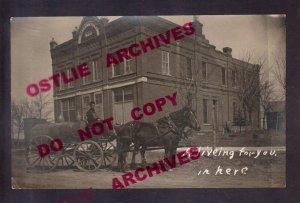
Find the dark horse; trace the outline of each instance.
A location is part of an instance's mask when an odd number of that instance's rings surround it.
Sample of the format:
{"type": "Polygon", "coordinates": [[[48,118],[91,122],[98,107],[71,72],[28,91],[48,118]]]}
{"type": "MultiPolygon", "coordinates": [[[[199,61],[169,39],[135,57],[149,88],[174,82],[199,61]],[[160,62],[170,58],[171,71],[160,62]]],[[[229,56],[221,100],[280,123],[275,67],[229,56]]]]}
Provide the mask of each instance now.
{"type": "Polygon", "coordinates": [[[135,164],[135,156],[138,151],[140,151],[143,165],[146,164],[145,153],[147,147],[155,147],[160,146],[164,148],[166,157],[172,157],[173,154],[175,154],[180,140],[183,136],[183,132],[185,127],[189,127],[195,130],[201,129],[196,118],[196,117],[191,109],[187,107],[185,107],[180,110],[173,112],[168,115],[157,120],[156,124],[149,123],[137,121],[131,121],[123,125],[118,129],[117,134],[118,165],[119,170],[124,170],[126,163],[126,157],[132,142],[134,149],[132,159],[132,164],[135,164]]]}

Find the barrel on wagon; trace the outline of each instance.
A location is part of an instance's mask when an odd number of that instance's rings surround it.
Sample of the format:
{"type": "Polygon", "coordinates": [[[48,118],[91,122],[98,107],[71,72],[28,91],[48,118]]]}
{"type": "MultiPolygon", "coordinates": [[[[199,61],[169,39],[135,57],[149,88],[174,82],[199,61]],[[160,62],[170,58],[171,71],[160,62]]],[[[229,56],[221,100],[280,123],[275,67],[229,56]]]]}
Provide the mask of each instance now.
{"type": "Polygon", "coordinates": [[[30,118],[24,120],[24,129],[26,145],[26,159],[30,169],[36,171],[43,172],[52,170],[56,168],[72,167],[74,165],[79,169],[83,171],[95,171],[101,167],[111,167],[116,161],[116,144],[114,138],[116,137],[114,131],[110,131],[105,128],[103,135],[99,136],[94,135],[89,139],[81,141],[77,131],[80,129],[85,129],[88,125],[83,121],[55,123],[48,122],[43,119],[30,118]],[[58,151],[51,150],[51,147],[48,148],[49,154],[42,156],[38,149],[38,146],[43,145],[42,149],[47,151],[47,147],[51,142],[55,144],[56,139],[60,140],[63,144],[63,148],[58,151]]]}

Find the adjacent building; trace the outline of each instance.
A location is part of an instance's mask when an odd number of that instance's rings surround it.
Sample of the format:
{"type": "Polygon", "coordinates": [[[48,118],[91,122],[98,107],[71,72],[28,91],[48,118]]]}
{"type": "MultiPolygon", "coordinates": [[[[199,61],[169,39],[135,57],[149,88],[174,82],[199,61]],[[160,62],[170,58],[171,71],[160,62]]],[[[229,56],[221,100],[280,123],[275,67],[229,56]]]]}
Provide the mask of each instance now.
{"type": "Polygon", "coordinates": [[[272,129],[284,131],[286,129],[286,125],[285,108],[285,101],[272,101],[270,104],[270,108],[266,115],[267,119],[267,129],[272,129]]]}
{"type": "MultiPolygon", "coordinates": [[[[223,51],[216,50],[215,46],[211,45],[202,32],[202,25],[195,16],[192,23],[196,30],[195,34],[178,41],[165,45],[119,64],[106,68],[106,53],[114,53],[121,48],[130,46],[130,45],[181,25],[176,24],[160,17],[152,16],[133,16],[129,17],[122,17],[111,22],[104,18],[90,17],[84,17],[79,26],[74,29],[71,39],[59,45],[53,38],[50,43],[53,73],[64,71],[70,75],[70,68],[87,62],[92,75],[54,89],[55,122],[63,120],[68,121],[84,119],[90,101],[94,101],[96,105],[96,111],[102,119],[113,116],[115,123],[125,123],[132,120],[130,114],[132,107],[141,106],[163,96],[169,95],[175,91],[178,92],[178,104],[176,109],[171,105],[165,106],[162,112],[157,113],[150,117],[144,117],[143,121],[152,122],[168,113],[176,110],[189,103],[195,111],[204,131],[212,129],[214,123],[220,130],[227,123],[233,123],[240,107],[237,93],[239,89],[239,73],[254,66],[250,64],[233,58],[231,54],[232,49],[228,47],[223,48],[223,51]]],[[[259,107],[252,115],[255,125],[259,126],[259,107]]]]}

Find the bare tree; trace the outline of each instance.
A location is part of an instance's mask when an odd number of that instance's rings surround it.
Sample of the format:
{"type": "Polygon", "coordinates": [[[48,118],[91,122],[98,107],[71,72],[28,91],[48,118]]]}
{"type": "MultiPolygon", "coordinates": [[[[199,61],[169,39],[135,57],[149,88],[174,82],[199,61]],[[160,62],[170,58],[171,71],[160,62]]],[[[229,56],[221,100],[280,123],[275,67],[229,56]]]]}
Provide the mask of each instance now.
{"type": "Polygon", "coordinates": [[[268,113],[271,108],[271,103],[273,91],[273,84],[268,81],[262,81],[260,85],[260,103],[262,107],[263,113],[263,129],[266,129],[266,126],[265,126],[267,111],[268,113]]]}
{"type": "Polygon", "coordinates": [[[198,85],[199,72],[200,68],[195,68],[193,74],[192,78],[189,78],[187,77],[186,68],[182,67],[180,69],[180,78],[177,78],[175,84],[176,82],[177,95],[180,99],[183,104],[183,106],[188,106],[192,107],[193,100],[194,101],[196,101],[196,99],[199,83],[198,85]]]}
{"type": "Polygon", "coordinates": [[[19,103],[14,102],[14,101],[12,102],[11,111],[11,119],[12,129],[16,129],[16,131],[14,130],[12,130],[12,139],[15,146],[19,146],[20,136],[21,133],[23,129],[24,125],[23,119],[26,118],[27,114],[27,111],[28,101],[24,100],[19,103]],[[13,134],[15,131],[17,134],[17,140],[15,140],[13,134]]]}
{"type": "Polygon", "coordinates": [[[33,102],[30,108],[28,108],[28,111],[34,112],[34,114],[37,118],[42,119],[48,119],[50,115],[53,111],[51,107],[50,109],[50,105],[53,103],[51,98],[50,95],[51,94],[47,94],[43,95],[40,93],[33,102]]]}
{"type": "Polygon", "coordinates": [[[15,146],[19,146],[21,132],[24,130],[24,119],[27,118],[49,119],[50,115],[53,111],[53,109],[49,106],[52,102],[50,95],[51,94],[47,94],[45,95],[39,94],[33,101],[23,100],[19,102],[12,101],[11,112],[11,120],[12,136],[13,142],[15,146]],[[17,135],[17,140],[14,139],[14,133],[18,134],[17,135]]]}
{"type": "Polygon", "coordinates": [[[260,82],[260,74],[265,61],[263,57],[258,57],[255,61],[252,53],[248,51],[244,55],[244,57],[240,59],[245,62],[244,63],[244,67],[243,68],[238,70],[239,72],[238,98],[243,111],[244,117],[248,123],[251,127],[251,130],[253,130],[253,121],[252,117],[254,110],[259,108],[259,104],[260,82]]]}
{"type": "Polygon", "coordinates": [[[285,54],[281,53],[277,54],[273,54],[274,66],[272,71],[275,77],[275,78],[281,87],[283,91],[283,95],[285,96],[286,88],[286,59],[285,54]]]}

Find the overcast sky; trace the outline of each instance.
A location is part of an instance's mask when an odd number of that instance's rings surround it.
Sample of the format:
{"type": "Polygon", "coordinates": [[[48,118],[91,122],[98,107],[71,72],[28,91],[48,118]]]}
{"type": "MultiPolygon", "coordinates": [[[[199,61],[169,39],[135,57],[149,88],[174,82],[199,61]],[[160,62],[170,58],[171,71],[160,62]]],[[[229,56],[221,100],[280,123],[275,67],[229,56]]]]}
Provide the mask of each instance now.
{"type": "MultiPolygon", "coordinates": [[[[43,78],[46,78],[52,75],[51,61],[49,43],[52,38],[59,44],[72,38],[72,32],[75,26],[79,27],[82,17],[18,17],[11,19],[11,62],[12,100],[19,100],[28,98],[26,91],[26,86],[31,83],[37,82],[43,78]]],[[[215,16],[198,16],[200,21],[203,25],[203,32],[207,39],[220,50],[227,46],[232,48],[233,52],[233,57],[239,58],[247,51],[251,51],[257,56],[264,55],[269,59],[268,64],[272,64],[272,54],[280,52],[285,53],[285,33],[284,16],[273,15],[265,16],[267,15],[215,16]]],[[[192,20],[193,16],[162,16],[165,18],[181,25],[192,20]]],[[[110,22],[120,17],[111,17],[107,16],[110,22]]],[[[272,74],[269,75],[270,79],[272,79],[272,74]]]]}

